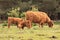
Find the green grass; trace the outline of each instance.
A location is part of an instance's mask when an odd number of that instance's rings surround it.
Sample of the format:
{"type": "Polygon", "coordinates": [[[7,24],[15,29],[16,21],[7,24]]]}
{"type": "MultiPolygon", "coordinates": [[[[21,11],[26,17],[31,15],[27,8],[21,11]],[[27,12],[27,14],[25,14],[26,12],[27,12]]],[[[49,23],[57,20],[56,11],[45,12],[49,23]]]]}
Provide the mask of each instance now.
{"type": "Polygon", "coordinates": [[[54,24],[60,24],[60,20],[59,22],[54,22],[54,24]]]}
{"type": "Polygon", "coordinates": [[[60,23],[54,23],[54,24],[53,28],[50,28],[47,26],[45,24],[43,28],[39,28],[39,26],[34,26],[30,29],[29,29],[25,27],[22,31],[22,29],[19,29],[15,26],[11,26],[11,28],[9,30],[7,26],[3,26],[5,27],[1,26],[4,24],[0,24],[0,40],[60,40],[60,23]],[[53,37],[54,35],[54,39],[53,37]]]}

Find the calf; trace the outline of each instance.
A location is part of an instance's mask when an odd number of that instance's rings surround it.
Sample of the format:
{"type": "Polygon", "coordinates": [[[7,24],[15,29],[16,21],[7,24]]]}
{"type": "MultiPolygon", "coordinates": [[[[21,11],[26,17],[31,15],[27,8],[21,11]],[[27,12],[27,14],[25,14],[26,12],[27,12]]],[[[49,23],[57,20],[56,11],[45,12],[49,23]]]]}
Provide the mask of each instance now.
{"type": "Polygon", "coordinates": [[[29,20],[24,20],[21,18],[9,17],[8,18],[8,28],[10,28],[10,24],[12,23],[17,25],[17,28],[22,28],[22,29],[26,26],[29,28],[31,28],[31,24],[29,20]]]}

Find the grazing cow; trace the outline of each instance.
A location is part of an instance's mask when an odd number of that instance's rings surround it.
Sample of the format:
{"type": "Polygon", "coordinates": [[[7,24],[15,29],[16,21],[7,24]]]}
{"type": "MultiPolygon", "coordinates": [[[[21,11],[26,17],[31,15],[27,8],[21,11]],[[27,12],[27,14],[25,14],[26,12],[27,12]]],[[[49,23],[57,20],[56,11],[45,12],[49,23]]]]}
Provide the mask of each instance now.
{"type": "Polygon", "coordinates": [[[26,20],[30,20],[31,22],[38,23],[40,28],[40,25],[43,27],[43,24],[46,23],[47,23],[49,27],[52,27],[53,26],[53,22],[48,16],[45,12],[37,12],[39,11],[35,12],[31,11],[27,11],[25,15],[26,20]]]}
{"type": "Polygon", "coordinates": [[[19,28],[21,26],[23,30],[24,27],[31,28],[31,24],[30,20],[24,20],[18,25],[20,25],[19,28]]]}
{"type": "Polygon", "coordinates": [[[10,24],[12,23],[17,25],[17,28],[22,28],[23,30],[24,26],[27,26],[29,29],[31,26],[31,24],[29,20],[24,20],[21,18],[20,18],[8,17],[8,28],[10,28],[10,24]]]}

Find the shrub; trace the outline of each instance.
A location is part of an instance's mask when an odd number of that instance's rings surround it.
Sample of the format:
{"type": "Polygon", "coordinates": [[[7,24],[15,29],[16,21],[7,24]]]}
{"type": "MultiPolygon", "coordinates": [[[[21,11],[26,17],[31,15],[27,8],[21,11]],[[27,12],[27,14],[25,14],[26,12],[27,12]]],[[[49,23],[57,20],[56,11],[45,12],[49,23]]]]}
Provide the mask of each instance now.
{"type": "Polygon", "coordinates": [[[18,16],[21,18],[25,17],[25,13],[22,13],[18,16]]]}
{"type": "Polygon", "coordinates": [[[19,17],[19,8],[12,8],[12,10],[8,12],[7,11],[8,16],[15,17],[19,17]]]}

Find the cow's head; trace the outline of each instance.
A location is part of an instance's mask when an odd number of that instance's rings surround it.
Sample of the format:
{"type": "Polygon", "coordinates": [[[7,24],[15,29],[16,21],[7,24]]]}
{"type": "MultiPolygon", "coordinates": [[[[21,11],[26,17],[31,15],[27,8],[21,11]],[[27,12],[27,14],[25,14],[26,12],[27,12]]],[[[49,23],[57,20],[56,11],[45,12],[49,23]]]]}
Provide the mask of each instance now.
{"type": "Polygon", "coordinates": [[[29,28],[31,28],[31,21],[29,20],[25,20],[25,25],[29,28]]]}
{"type": "Polygon", "coordinates": [[[51,19],[48,23],[48,25],[49,27],[53,27],[53,21],[51,19]]]}
{"type": "Polygon", "coordinates": [[[23,30],[24,25],[24,21],[20,21],[18,24],[18,28],[22,28],[23,30]]]}
{"type": "Polygon", "coordinates": [[[21,21],[18,25],[18,27],[23,29],[24,27],[31,28],[31,24],[30,20],[25,20],[21,21]]]}

